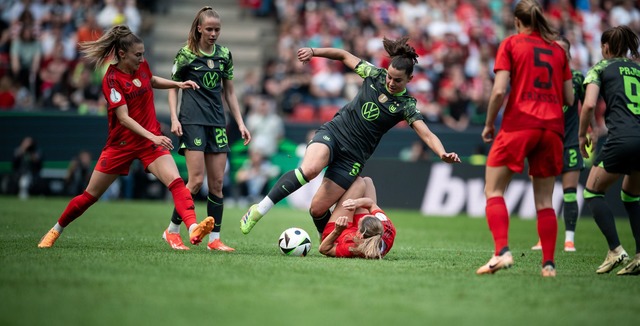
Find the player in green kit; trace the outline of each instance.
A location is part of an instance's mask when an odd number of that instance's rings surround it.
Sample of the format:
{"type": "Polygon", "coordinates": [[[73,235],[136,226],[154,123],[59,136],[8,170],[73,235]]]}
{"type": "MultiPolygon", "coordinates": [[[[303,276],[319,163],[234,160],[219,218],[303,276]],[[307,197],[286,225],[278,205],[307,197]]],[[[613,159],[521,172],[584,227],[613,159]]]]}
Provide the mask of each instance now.
{"type": "Polygon", "coordinates": [[[448,163],[460,162],[457,153],[447,153],[439,138],[429,130],[416,106],[416,99],[409,95],[405,85],[412,79],[414,66],[417,62],[417,55],[414,49],[407,44],[408,36],[397,40],[383,39],[383,46],[391,58],[389,69],[378,68],[344,50],[335,48],[300,48],[297,53],[298,60],[306,64],[314,56],[338,60],[363,78],[363,83],[354,99],[340,110],[333,119],[320,127],[308,145],[300,167],[286,173],[281,177],[262,201],[252,206],[242,218],[240,223],[242,232],[247,235],[257,222],[277,203],[317,176],[327,166],[321,186],[313,198],[310,207],[310,213],[320,235],[331,216],[330,208],[345,192],[360,174],[366,162],[375,150],[383,135],[400,121],[406,121],[418,135],[441,160],[448,163]]]}
{"type": "MultiPolygon", "coordinates": [[[[207,204],[207,214],[215,218],[215,226],[209,237],[208,250],[235,251],[219,239],[223,214],[223,181],[227,155],[230,150],[226,133],[226,122],[222,99],[223,95],[230,112],[237,124],[245,145],[250,142],[251,136],[244,124],[232,81],[234,69],[232,55],[228,48],[216,43],[221,31],[221,20],[219,14],[209,6],[200,9],[196,15],[190,30],[187,45],[180,49],[175,59],[171,78],[176,81],[193,81],[201,87],[196,91],[183,91],[179,115],[177,111],[177,91],[169,91],[169,104],[171,115],[171,132],[180,137],[179,155],[185,155],[188,172],[187,188],[194,194],[200,192],[206,174],[208,187],[207,204]]],[[[163,234],[163,238],[173,249],[182,250],[190,249],[183,244],[179,233],[181,221],[180,217],[174,210],[169,226],[163,234]]]]}
{"type": "Polygon", "coordinates": [[[605,191],[623,175],[621,198],[628,215],[636,247],[635,255],[631,262],[616,275],[640,275],[640,161],[638,157],[640,150],[640,65],[626,56],[629,52],[634,60],[640,59],[638,36],[628,27],[623,25],[608,29],[601,35],[601,48],[603,59],[589,70],[585,79],[586,93],[579,124],[579,144],[582,156],[588,158],[589,154],[586,148],[591,142],[587,137],[587,130],[594,113],[598,97],[602,96],[606,104],[605,121],[608,131],[607,139],[596,159],[588,177],[583,195],[597,224],[607,241],[609,250],[604,261],[596,270],[597,274],[608,273],[628,260],[628,255],[622,246],[616,230],[615,219],[604,198],[605,191]]]}

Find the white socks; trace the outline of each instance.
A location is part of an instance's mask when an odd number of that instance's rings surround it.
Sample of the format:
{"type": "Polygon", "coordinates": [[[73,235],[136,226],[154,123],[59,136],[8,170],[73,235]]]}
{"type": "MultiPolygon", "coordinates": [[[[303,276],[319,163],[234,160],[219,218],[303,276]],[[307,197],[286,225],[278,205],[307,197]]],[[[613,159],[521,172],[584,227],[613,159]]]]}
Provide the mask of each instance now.
{"type": "Polygon", "coordinates": [[[573,231],[566,231],[565,234],[565,242],[571,241],[569,242],[574,242],[574,236],[575,232],[573,231]]]}
{"type": "Polygon", "coordinates": [[[211,232],[209,235],[209,243],[210,243],[220,238],[220,233],[218,232],[211,232]]]}
{"type": "Polygon", "coordinates": [[[57,232],[62,233],[64,229],[63,227],[58,224],[60,223],[56,223],[53,228],[53,230],[54,228],[57,232]]]}
{"type": "Polygon", "coordinates": [[[179,233],[180,231],[180,225],[176,224],[172,222],[171,221],[167,229],[169,233],[179,233]]]}
{"type": "Polygon", "coordinates": [[[268,196],[264,196],[266,197],[261,201],[258,203],[257,210],[261,215],[265,215],[275,204],[273,202],[268,196]]]}

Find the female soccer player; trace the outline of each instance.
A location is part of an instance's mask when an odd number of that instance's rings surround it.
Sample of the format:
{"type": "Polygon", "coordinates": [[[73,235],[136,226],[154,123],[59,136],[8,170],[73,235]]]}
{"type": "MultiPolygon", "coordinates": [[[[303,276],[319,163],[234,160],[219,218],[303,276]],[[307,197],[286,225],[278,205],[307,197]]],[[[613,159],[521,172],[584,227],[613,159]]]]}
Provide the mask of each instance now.
{"type": "MultiPolygon", "coordinates": [[[[199,86],[197,89],[183,89],[179,117],[177,111],[177,89],[169,90],[168,95],[171,118],[171,132],[180,137],[179,155],[185,155],[188,172],[187,188],[195,195],[200,191],[206,173],[208,186],[207,207],[207,214],[214,217],[216,222],[213,232],[209,236],[208,250],[235,251],[220,240],[220,232],[223,214],[223,183],[227,154],[230,150],[226,133],[226,122],[222,98],[222,94],[238,126],[245,145],[250,142],[251,136],[244,123],[235,93],[233,82],[233,60],[229,49],[216,43],[221,31],[221,20],[219,14],[210,7],[206,6],[199,10],[192,23],[186,46],[180,49],[174,60],[172,75],[173,81],[191,81],[199,86]]],[[[177,210],[174,210],[169,226],[162,236],[174,249],[182,250],[189,249],[183,243],[179,233],[181,220],[177,210]]]]}
{"type": "Polygon", "coordinates": [[[563,103],[569,106],[573,104],[572,77],[565,51],[555,42],[556,35],[547,22],[538,3],[534,0],[522,0],[515,7],[514,20],[517,33],[505,39],[499,47],[494,68],[496,75],[489,103],[487,117],[482,135],[484,142],[488,143],[494,140],[496,118],[509,85],[511,90],[503,117],[502,125],[488,156],[485,177],[486,214],[488,224],[494,240],[494,256],[477,270],[476,274],[492,274],[501,269],[510,267],[514,262],[508,246],[509,215],[504,199],[504,193],[514,173],[522,173],[525,159],[529,162],[529,174],[532,179],[535,205],[537,212],[538,233],[542,247],[543,263],[542,276],[551,277],[556,275],[554,257],[557,228],[556,216],[552,206],[552,196],[555,178],[561,173],[563,165],[563,138],[564,132],[563,103]]]}
{"type": "Polygon", "coordinates": [[[614,216],[604,200],[604,194],[611,185],[623,175],[621,198],[627,213],[636,244],[636,255],[628,265],[616,274],[621,275],[640,275],[640,162],[637,157],[640,152],[640,65],[627,57],[627,52],[636,60],[640,58],[638,37],[628,26],[619,26],[608,29],[601,35],[601,48],[603,59],[589,70],[585,79],[586,91],[585,99],[580,118],[579,137],[580,152],[584,158],[590,157],[586,148],[591,143],[587,136],[587,130],[594,113],[599,94],[603,97],[606,104],[605,121],[608,131],[607,139],[590,172],[583,194],[597,224],[607,241],[609,250],[604,262],[595,270],[598,274],[610,272],[628,259],[628,255],[621,245],[616,229],[614,216]]]}
{"type": "Polygon", "coordinates": [[[358,177],[350,187],[340,199],[322,234],[322,241],[318,250],[324,255],[332,257],[381,259],[389,252],[393,245],[396,233],[396,229],[391,221],[377,204],[377,199],[375,187],[371,178],[367,177],[358,177]]]}
{"type": "MultiPolygon", "coordinates": [[[[578,70],[571,69],[572,75],[572,81],[574,92],[574,104],[571,106],[564,106],[564,143],[563,166],[561,178],[564,196],[563,197],[563,215],[565,227],[565,232],[564,251],[569,252],[575,252],[575,233],[579,210],[576,195],[580,173],[584,166],[584,162],[582,157],[579,152],[578,139],[578,130],[579,118],[578,111],[579,103],[583,101],[584,95],[584,75],[578,70]]],[[[571,59],[570,52],[570,43],[565,37],[561,37],[556,41],[564,50],[569,60],[571,59]]],[[[541,250],[541,244],[539,240],[538,243],[531,248],[533,250],[541,250]]]]}
{"type": "Polygon", "coordinates": [[[321,186],[314,196],[310,206],[310,213],[320,234],[331,215],[330,209],[352,184],[386,132],[402,120],[406,121],[418,135],[442,161],[449,163],[461,162],[457,154],[446,152],[439,138],[429,130],[416,106],[416,101],[406,90],[407,83],[411,80],[414,66],[417,62],[417,55],[414,49],[407,44],[408,36],[397,40],[383,39],[383,46],[392,59],[388,69],[378,68],[342,49],[330,48],[300,48],[297,53],[298,59],[305,63],[315,56],[342,61],[344,65],[355,71],[364,80],[356,97],[336,114],[333,119],[319,128],[308,146],[300,167],[286,173],[281,177],[263,200],[250,208],[241,220],[241,231],[245,234],[249,233],[256,223],[277,203],[316,177],[328,165],[321,186]]]}
{"type": "Polygon", "coordinates": [[[100,67],[104,61],[114,57],[115,63],[109,66],[102,82],[104,96],[108,104],[108,137],[85,191],[71,200],[53,228],[45,234],[38,244],[39,249],[52,247],[66,226],[86,211],[107,189],[120,175],[127,175],[133,159],[140,159],[146,171],[150,172],[169,188],[178,212],[189,228],[191,244],[198,244],[214,227],[214,218],[208,217],[197,225],[193,199],[180,176],[176,165],[170,154],[173,147],[171,139],[161,134],[160,125],[156,117],[153,92],[152,88],[166,89],[171,88],[199,88],[193,81],[177,82],[154,76],[144,58],[145,47],[142,40],[132,32],[126,25],[116,25],[96,41],[82,43],[81,48],[86,57],[100,67]]]}

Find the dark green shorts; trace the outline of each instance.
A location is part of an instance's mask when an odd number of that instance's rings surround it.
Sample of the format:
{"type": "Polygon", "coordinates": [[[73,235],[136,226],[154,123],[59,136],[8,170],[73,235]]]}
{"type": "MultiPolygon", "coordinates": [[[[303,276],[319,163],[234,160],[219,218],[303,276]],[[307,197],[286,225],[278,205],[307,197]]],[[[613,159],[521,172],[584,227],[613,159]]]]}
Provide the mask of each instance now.
{"type": "Polygon", "coordinates": [[[607,139],[601,151],[596,160],[595,165],[603,167],[608,173],[630,174],[634,171],[640,171],[640,161],[638,158],[638,153],[640,153],[640,137],[621,137],[616,139],[607,139]]]}
{"type": "Polygon", "coordinates": [[[338,143],[330,132],[324,128],[320,128],[309,143],[321,143],[327,145],[330,151],[330,156],[328,168],[325,172],[324,177],[333,181],[345,190],[347,190],[359,175],[365,165],[349,152],[341,149],[338,143]]]}
{"type": "Polygon", "coordinates": [[[562,173],[573,171],[581,171],[584,167],[584,161],[577,145],[573,147],[565,147],[563,155],[563,166],[562,173]]]}
{"type": "Polygon", "coordinates": [[[227,153],[231,150],[228,145],[228,139],[226,133],[226,129],[222,127],[218,127],[198,125],[182,125],[183,134],[180,138],[180,146],[178,152],[180,155],[184,155],[184,150],[201,151],[205,153],[227,153]]]}

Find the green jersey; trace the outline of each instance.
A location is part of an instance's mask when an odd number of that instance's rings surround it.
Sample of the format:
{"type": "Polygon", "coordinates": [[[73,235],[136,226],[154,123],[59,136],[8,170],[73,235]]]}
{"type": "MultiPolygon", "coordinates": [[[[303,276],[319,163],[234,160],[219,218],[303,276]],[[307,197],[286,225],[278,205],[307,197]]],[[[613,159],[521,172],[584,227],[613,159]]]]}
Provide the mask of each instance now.
{"type": "Polygon", "coordinates": [[[221,94],[223,90],[222,79],[233,80],[233,62],[231,53],[227,47],[215,44],[212,54],[199,53],[200,55],[195,54],[186,46],[180,49],[175,58],[172,70],[172,80],[177,81],[192,80],[199,85],[201,89],[183,89],[180,111],[178,118],[181,124],[190,124],[221,127],[225,127],[226,123],[221,94]]]}
{"type": "Polygon", "coordinates": [[[565,124],[564,122],[564,130],[565,134],[564,139],[564,148],[573,147],[577,147],[579,144],[578,138],[579,118],[578,107],[580,102],[582,102],[584,98],[584,76],[579,70],[572,70],[572,79],[574,94],[574,104],[571,106],[563,106],[565,124]]]}
{"type": "Polygon", "coordinates": [[[600,94],[606,103],[605,122],[608,129],[608,143],[613,138],[625,137],[629,136],[637,138],[640,134],[640,65],[627,58],[615,58],[608,60],[602,60],[592,67],[588,72],[584,82],[585,85],[592,83],[597,84],[600,88],[600,94]]]}
{"type": "Polygon", "coordinates": [[[399,122],[403,120],[410,125],[414,122],[423,118],[416,106],[416,99],[409,95],[406,90],[396,94],[391,94],[386,88],[386,82],[387,70],[376,67],[362,59],[356,66],[354,70],[364,80],[355,98],[338,112],[331,121],[327,122],[325,126],[335,137],[342,151],[346,151],[361,159],[362,164],[372,155],[384,134],[399,122]]]}

